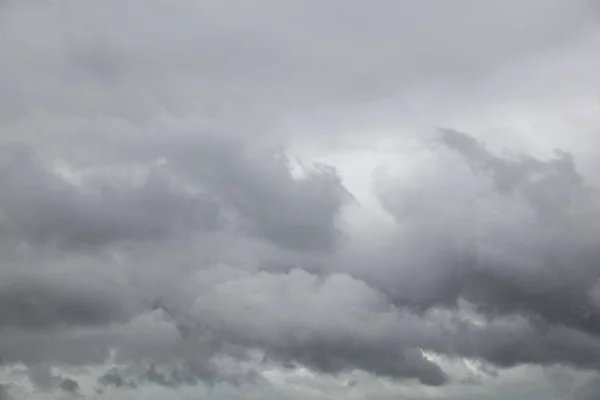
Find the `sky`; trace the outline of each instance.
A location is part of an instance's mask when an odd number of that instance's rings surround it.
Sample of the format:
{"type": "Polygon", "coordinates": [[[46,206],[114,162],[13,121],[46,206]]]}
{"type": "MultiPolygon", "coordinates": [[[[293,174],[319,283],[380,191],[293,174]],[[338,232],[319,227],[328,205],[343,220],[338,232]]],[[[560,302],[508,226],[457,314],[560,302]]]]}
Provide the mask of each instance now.
{"type": "Polygon", "coordinates": [[[593,0],[252,0],[0,0],[0,400],[105,399],[308,400],[498,400],[502,399],[589,400],[600,397],[600,50],[600,2],[593,0]]]}

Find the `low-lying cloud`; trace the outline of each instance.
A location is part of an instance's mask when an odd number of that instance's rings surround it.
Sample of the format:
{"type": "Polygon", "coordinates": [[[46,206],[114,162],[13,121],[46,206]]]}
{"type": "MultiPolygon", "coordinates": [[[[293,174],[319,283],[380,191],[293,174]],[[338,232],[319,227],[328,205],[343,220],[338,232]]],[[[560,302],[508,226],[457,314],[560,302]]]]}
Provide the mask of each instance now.
{"type": "MultiPolygon", "coordinates": [[[[294,146],[317,142],[334,150],[355,136],[313,128],[318,115],[333,119],[366,103],[419,91],[438,100],[431,107],[469,110],[473,103],[510,96],[510,87],[500,94],[478,93],[478,100],[447,98],[444,89],[511,64],[545,62],[583,37],[593,37],[598,17],[597,4],[589,0],[457,1],[449,5],[428,1],[263,1],[251,5],[235,0],[170,3],[151,0],[96,1],[74,4],[1,0],[0,6],[0,118],[0,361],[6,366],[26,366],[29,380],[41,390],[58,389],[77,396],[89,382],[53,370],[104,365],[105,371],[91,379],[96,390],[133,389],[145,383],[174,389],[187,385],[265,383],[264,370],[298,370],[331,377],[360,372],[386,380],[436,387],[458,383],[445,362],[469,359],[487,376],[509,367],[561,365],[595,372],[600,368],[600,210],[596,172],[581,166],[580,154],[565,147],[546,157],[517,148],[501,148],[476,129],[440,129],[427,140],[419,113],[398,100],[390,101],[404,115],[416,112],[406,125],[389,134],[393,143],[414,143],[418,167],[395,174],[372,173],[374,204],[363,204],[336,166],[294,158],[294,146]],[[367,214],[368,223],[355,223],[354,212],[367,214]]],[[[570,66],[545,74],[542,82],[587,69],[570,66]]],[[[588,399],[598,390],[593,378],[573,396],[588,399]]],[[[351,164],[358,175],[370,175],[359,162],[351,164]]],[[[2,381],[0,400],[10,398],[2,381]]]]}
{"type": "MultiPolygon", "coordinates": [[[[574,157],[562,151],[546,161],[524,155],[495,155],[469,134],[443,129],[430,155],[431,164],[410,183],[380,182],[381,202],[395,219],[395,230],[374,246],[368,239],[372,227],[363,228],[364,242],[345,237],[340,213],[349,199],[333,168],[319,166],[295,178],[289,163],[275,152],[250,155],[238,148],[225,154],[201,141],[197,153],[212,156],[192,161],[189,145],[154,154],[162,160],[155,171],[150,158],[142,173],[117,174],[118,168],[90,169],[78,179],[51,166],[59,164],[13,147],[4,149],[2,223],[7,258],[2,269],[1,351],[6,362],[83,364],[103,361],[113,347],[122,362],[141,362],[149,357],[160,365],[181,365],[190,377],[212,381],[228,376],[218,362],[225,357],[249,361],[257,350],[269,361],[331,374],[358,369],[394,379],[414,378],[426,385],[441,385],[449,381],[448,373],[426,356],[426,352],[481,360],[497,367],[562,364],[597,370],[600,351],[598,336],[597,192],[578,171],[574,157]],[[154,261],[150,249],[163,255],[154,261]],[[212,240],[220,246],[201,247],[212,240]]],[[[148,372],[154,381],[164,383],[156,373],[148,372]]]]}

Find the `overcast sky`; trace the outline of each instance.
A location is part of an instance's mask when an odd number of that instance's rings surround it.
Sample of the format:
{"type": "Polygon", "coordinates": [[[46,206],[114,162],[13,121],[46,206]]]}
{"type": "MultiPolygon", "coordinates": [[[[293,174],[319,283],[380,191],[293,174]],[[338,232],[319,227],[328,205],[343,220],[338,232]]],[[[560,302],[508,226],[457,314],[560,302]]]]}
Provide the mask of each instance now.
{"type": "Polygon", "coordinates": [[[600,397],[600,35],[600,3],[594,0],[81,0],[0,0],[0,400],[100,399],[329,400],[497,400],[501,399],[590,400],[600,397]]]}

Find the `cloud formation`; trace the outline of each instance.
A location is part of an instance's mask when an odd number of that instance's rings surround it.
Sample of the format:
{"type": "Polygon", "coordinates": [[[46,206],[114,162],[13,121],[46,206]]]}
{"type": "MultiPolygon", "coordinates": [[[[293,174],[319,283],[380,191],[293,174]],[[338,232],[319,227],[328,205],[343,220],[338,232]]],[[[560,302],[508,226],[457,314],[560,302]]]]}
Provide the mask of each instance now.
{"type": "MultiPolygon", "coordinates": [[[[374,204],[364,204],[350,188],[352,173],[344,175],[337,166],[294,158],[294,146],[319,142],[329,149],[351,141],[353,136],[311,129],[317,114],[329,118],[359,108],[361,104],[446,82],[437,92],[441,104],[447,87],[570,46],[596,34],[598,9],[592,0],[456,1],[449,7],[433,1],[293,1],[285,4],[264,0],[251,7],[237,0],[170,3],[152,0],[100,1],[61,5],[31,0],[0,2],[0,85],[0,356],[5,366],[26,369],[29,381],[40,391],[62,390],[64,395],[94,391],[133,390],[148,384],[176,390],[195,385],[269,386],[268,371],[314,374],[323,377],[353,377],[346,390],[355,390],[356,374],[428,389],[479,382],[506,369],[559,365],[595,372],[600,366],[600,210],[597,172],[582,167],[581,157],[596,163],[599,155],[563,148],[545,155],[502,145],[487,132],[451,127],[437,130],[434,139],[408,125],[390,135],[394,143],[411,143],[417,168],[386,174],[376,170],[369,189],[374,204]],[[448,363],[478,364],[476,378],[458,377],[448,363]],[[106,368],[88,380],[68,374],[71,368],[106,368]],[[356,223],[352,216],[365,213],[369,223],[356,223]]],[[[585,400],[598,391],[592,379],[572,396],[585,400]]],[[[10,387],[0,380],[0,400],[8,398],[10,387]]],[[[358,161],[352,170],[366,175],[358,161]]]]}
{"type": "Polygon", "coordinates": [[[227,157],[227,163],[205,174],[202,163],[217,163],[208,157],[187,169],[189,146],[175,147],[160,171],[122,177],[112,171],[93,172],[76,181],[24,156],[21,150],[8,149],[8,166],[3,171],[7,200],[3,201],[3,232],[12,250],[2,271],[2,354],[8,362],[100,363],[114,346],[122,360],[184,363],[187,373],[200,379],[219,380],[228,375],[218,364],[222,356],[243,360],[259,349],[267,360],[335,374],[356,369],[391,378],[415,378],[427,386],[447,383],[448,375],[422,351],[478,359],[500,367],[563,364],[596,370],[600,348],[597,333],[597,203],[594,188],[587,185],[569,154],[561,152],[548,161],[520,155],[501,157],[491,153],[471,135],[444,129],[430,158],[437,164],[410,185],[388,182],[390,190],[382,192],[382,202],[396,219],[396,230],[373,249],[368,242],[342,240],[336,218],[347,196],[332,168],[317,167],[302,177],[293,177],[289,164],[271,156],[243,157],[239,152],[217,153],[218,146],[210,150],[216,161],[227,157]],[[193,251],[206,240],[223,240],[224,247],[193,251]],[[164,254],[156,266],[145,252],[151,247],[164,254]],[[209,212],[205,210],[206,199],[214,199],[209,212]],[[297,255],[315,250],[311,257],[297,255]],[[153,212],[151,202],[160,201],[153,212]]]}

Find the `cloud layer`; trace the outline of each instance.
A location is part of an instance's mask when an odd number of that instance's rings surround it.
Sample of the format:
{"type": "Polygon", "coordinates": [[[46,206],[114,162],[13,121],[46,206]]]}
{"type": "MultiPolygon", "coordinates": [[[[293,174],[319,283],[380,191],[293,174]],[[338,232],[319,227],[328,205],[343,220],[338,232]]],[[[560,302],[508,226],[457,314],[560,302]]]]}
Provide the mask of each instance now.
{"type": "MultiPolygon", "coordinates": [[[[89,1],[82,4],[0,1],[0,86],[0,361],[14,368],[25,364],[31,381],[41,390],[59,389],[66,394],[77,394],[85,384],[55,369],[111,366],[93,380],[98,391],[133,389],[145,382],[174,389],[197,384],[265,384],[265,370],[292,371],[339,377],[358,373],[428,389],[465,383],[447,365],[452,362],[476,363],[480,375],[497,375],[497,369],[561,365],[594,372],[600,368],[600,210],[597,174],[581,163],[597,163],[597,155],[563,148],[546,155],[502,145],[497,136],[450,126],[436,130],[433,138],[411,125],[389,135],[395,144],[410,144],[417,168],[393,173],[374,172],[368,190],[374,205],[360,201],[366,194],[351,192],[346,175],[333,165],[294,158],[294,146],[315,142],[334,147],[354,140],[336,132],[322,134],[310,124],[360,108],[361,104],[431,86],[442,81],[451,86],[562,50],[596,34],[598,8],[592,1],[456,1],[451,7],[432,2],[293,1],[285,4],[264,0],[251,7],[242,2],[89,1]],[[352,216],[365,213],[368,223],[357,223],[352,216]]],[[[592,378],[573,395],[585,400],[598,390],[592,378]]],[[[5,382],[0,381],[0,400],[8,398],[5,382]]],[[[447,100],[440,88],[437,105],[447,100]]],[[[357,175],[366,174],[356,162],[357,175]]]]}
{"type": "Polygon", "coordinates": [[[499,367],[564,364],[591,369],[598,369],[598,217],[597,193],[578,172],[572,156],[561,151],[548,161],[521,155],[497,156],[470,135],[444,129],[430,158],[435,163],[410,183],[381,182],[381,202],[396,220],[394,230],[372,246],[372,227],[352,237],[341,236],[341,210],[350,199],[332,168],[312,167],[302,177],[294,177],[287,161],[272,155],[200,140],[148,154],[145,166],[89,169],[75,177],[63,159],[62,170],[23,148],[7,147],[4,151],[2,210],[3,246],[7,255],[2,271],[2,356],[7,362],[54,362],[83,364],[103,361],[113,346],[122,360],[139,362],[150,357],[154,362],[181,365],[193,377],[213,380],[228,375],[215,364],[222,356],[246,361],[258,349],[266,359],[292,367],[301,365],[328,374],[358,369],[396,379],[416,378],[425,385],[442,385],[450,379],[440,366],[426,357],[426,352],[483,360],[499,367]],[[206,155],[198,160],[187,158],[193,154],[206,155]],[[159,167],[151,161],[160,157],[159,167]]]}

